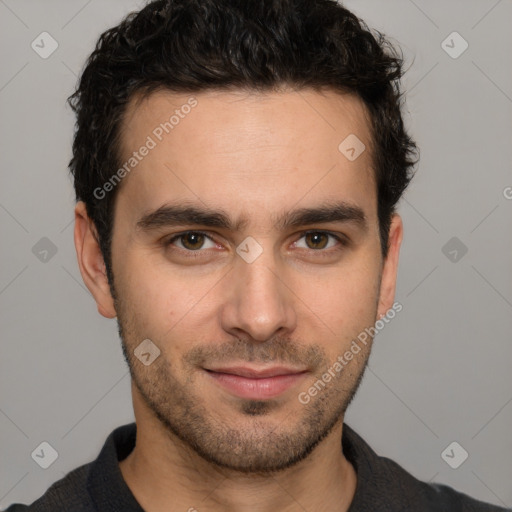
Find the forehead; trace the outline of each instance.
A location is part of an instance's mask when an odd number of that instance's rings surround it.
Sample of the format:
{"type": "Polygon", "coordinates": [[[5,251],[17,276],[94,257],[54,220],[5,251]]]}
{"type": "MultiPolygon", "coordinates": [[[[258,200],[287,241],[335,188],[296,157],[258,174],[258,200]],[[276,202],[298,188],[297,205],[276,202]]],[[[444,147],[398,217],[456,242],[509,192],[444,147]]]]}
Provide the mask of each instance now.
{"type": "Polygon", "coordinates": [[[344,200],[358,205],[368,213],[375,209],[376,198],[371,153],[371,134],[369,117],[363,104],[356,96],[328,91],[319,92],[309,89],[265,93],[241,91],[211,91],[192,94],[158,91],[147,96],[134,98],[128,106],[121,132],[121,164],[127,169],[117,200],[121,208],[130,206],[126,214],[135,217],[168,203],[182,200],[211,208],[222,206],[223,210],[282,212],[289,205],[309,206],[319,202],[344,200]]]}

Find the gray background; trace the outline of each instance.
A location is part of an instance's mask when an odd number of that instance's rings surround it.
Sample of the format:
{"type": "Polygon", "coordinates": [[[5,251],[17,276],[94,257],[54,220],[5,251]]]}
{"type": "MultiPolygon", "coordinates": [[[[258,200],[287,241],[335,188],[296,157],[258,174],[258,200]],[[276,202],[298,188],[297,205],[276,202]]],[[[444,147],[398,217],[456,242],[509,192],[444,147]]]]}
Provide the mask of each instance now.
{"type": "MultiPolygon", "coordinates": [[[[388,34],[403,47],[410,69],[403,83],[408,91],[406,120],[421,148],[421,165],[399,209],[404,218],[405,232],[396,300],[403,304],[403,311],[379,334],[362,387],[345,420],[378,452],[398,462],[419,479],[445,483],[480,499],[512,507],[512,378],[509,366],[512,359],[512,199],[511,145],[512,77],[510,60],[512,4],[509,0],[392,1],[354,0],[344,2],[372,26],[388,34]],[[456,440],[470,455],[458,469],[453,469],[440,457],[444,449],[456,440]],[[440,45],[455,30],[470,44],[467,50],[455,60],[440,45]],[[454,236],[456,245],[444,246],[454,236]]],[[[106,437],[116,426],[133,421],[129,374],[122,355],[115,321],[101,318],[79,274],[73,242],[73,190],[67,171],[74,120],[65,103],[85,60],[100,33],[143,2],[121,0],[57,1],[0,0],[0,125],[1,155],[0,222],[2,237],[0,288],[1,335],[0,380],[0,506],[4,508],[13,502],[31,502],[68,471],[96,457],[106,437]],[[44,471],[30,456],[43,440],[51,444],[60,456],[44,471]],[[60,46],[45,60],[30,47],[43,30],[49,32],[60,46]],[[57,252],[41,253],[42,237],[50,239],[57,252]]],[[[448,40],[452,53],[461,49],[461,40],[448,40]]],[[[451,459],[461,456],[458,448],[451,459]]]]}

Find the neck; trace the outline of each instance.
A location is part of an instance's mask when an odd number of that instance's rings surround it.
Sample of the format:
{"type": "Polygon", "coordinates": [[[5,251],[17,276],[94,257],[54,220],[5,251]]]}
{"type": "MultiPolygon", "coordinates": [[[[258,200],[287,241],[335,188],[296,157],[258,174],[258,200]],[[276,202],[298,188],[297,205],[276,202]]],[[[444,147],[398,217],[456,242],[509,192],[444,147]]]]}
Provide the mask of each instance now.
{"type": "Polygon", "coordinates": [[[148,416],[137,419],[137,433],[136,446],[130,455],[119,464],[123,478],[139,503],[146,512],[173,511],[247,512],[269,512],[277,510],[285,512],[295,512],[307,510],[344,512],[348,510],[356,489],[356,472],[342,452],[341,439],[343,425],[342,420],[307,458],[290,468],[266,475],[245,474],[219,467],[201,458],[187,445],[170,433],[154,418],[148,416]]]}

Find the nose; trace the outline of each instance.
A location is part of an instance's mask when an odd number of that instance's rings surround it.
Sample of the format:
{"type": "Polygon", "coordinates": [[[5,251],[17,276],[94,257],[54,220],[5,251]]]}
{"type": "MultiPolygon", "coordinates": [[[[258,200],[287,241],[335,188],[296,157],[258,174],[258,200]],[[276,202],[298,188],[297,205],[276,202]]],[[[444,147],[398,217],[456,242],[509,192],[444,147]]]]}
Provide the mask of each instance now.
{"type": "Polygon", "coordinates": [[[276,265],[270,252],[264,252],[256,261],[249,263],[240,258],[230,274],[231,283],[226,293],[221,315],[221,322],[224,330],[238,337],[241,335],[250,336],[253,340],[263,342],[270,339],[280,331],[281,335],[288,334],[296,328],[297,317],[294,302],[295,297],[281,267],[276,265]]]}

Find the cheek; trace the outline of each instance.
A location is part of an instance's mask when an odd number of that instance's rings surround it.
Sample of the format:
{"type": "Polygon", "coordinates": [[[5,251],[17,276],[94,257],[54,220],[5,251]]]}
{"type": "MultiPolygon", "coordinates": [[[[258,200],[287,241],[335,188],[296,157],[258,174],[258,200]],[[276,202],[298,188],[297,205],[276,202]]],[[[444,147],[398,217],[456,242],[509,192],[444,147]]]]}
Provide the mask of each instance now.
{"type": "Polygon", "coordinates": [[[302,283],[300,295],[307,307],[318,316],[333,335],[345,337],[353,334],[357,331],[374,324],[377,305],[379,286],[379,273],[375,266],[362,266],[358,268],[352,267],[347,271],[340,268],[340,272],[332,272],[314,280],[313,284],[302,283]]]}
{"type": "Polygon", "coordinates": [[[207,304],[211,304],[211,298],[216,294],[213,289],[219,277],[209,276],[204,276],[198,279],[191,279],[190,273],[185,275],[155,257],[141,255],[127,258],[123,269],[119,274],[119,295],[128,309],[131,319],[138,328],[139,334],[164,341],[170,337],[174,338],[182,333],[192,321],[196,327],[201,323],[198,319],[207,314],[204,310],[207,304]]]}
{"type": "Polygon", "coordinates": [[[148,265],[148,261],[143,258],[137,258],[126,253],[122,266],[118,266],[118,270],[115,275],[116,283],[116,290],[127,312],[130,316],[129,321],[137,326],[138,330],[148,336],[151,334],[156,335],[162,322],[170,322],[168,317],[173,311],[173,307],[180,302],[176,300],[176,284],[172,280],[164,279],[154,265],[148,265]]]}

